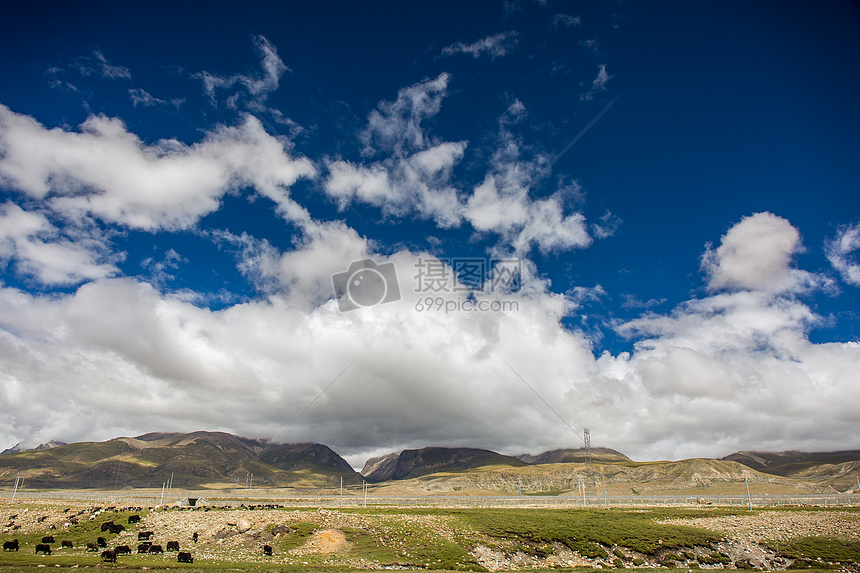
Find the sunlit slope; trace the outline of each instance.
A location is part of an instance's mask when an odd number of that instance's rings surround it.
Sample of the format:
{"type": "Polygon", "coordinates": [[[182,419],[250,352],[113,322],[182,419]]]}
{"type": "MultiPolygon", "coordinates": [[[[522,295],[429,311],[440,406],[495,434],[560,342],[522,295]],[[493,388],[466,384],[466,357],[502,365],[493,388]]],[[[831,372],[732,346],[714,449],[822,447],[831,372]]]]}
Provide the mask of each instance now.
{"type": "Polygon", "coordinates": [[[85,442],[65,445],[47,450],[17,452],[0,456],[0,479],[7,481],[20,474],[28,487],[79,488],[159,487],[172,477],[174,486],[190,488],[216,484],[233,484],[238,480],[243,486],[253,473],[253,483],[258,486],[332,487],[338,485],[342,477],[347,484],[360,483],[360,478],[345,460],[326,446],[319,444],[274,444],[267,448],[265,443],[218,432],[195,432],[190,434],[149,434],[132,438],[119,438],[103,442],[85,442]]]}

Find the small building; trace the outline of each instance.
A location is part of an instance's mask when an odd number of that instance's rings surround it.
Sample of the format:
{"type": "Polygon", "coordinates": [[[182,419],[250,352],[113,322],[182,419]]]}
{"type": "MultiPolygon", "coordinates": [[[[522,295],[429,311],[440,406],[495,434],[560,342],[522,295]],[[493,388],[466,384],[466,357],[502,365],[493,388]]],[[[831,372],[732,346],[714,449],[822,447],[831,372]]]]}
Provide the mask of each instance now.
{"type": "Polygon", "coordinates": [[[210,504],[210,502],[204,498],[200,497],[185,497],[177,502],[176,505],[183,507],[192,507],[205,506],[210,504]]]}

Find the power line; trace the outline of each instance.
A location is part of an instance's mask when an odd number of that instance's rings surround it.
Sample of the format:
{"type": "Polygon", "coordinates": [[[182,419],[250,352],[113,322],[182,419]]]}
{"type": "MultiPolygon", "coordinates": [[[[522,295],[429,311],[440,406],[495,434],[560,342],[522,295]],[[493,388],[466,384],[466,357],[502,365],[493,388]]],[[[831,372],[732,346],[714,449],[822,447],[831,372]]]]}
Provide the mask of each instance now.
{"type": "Polygon", "coordinates": [[[528,387],[552,412],[577,436],[581,439],[583,438],[543,397],[507,362],[499,356],[494,355],[503,363],[528,387]]]}
{"type": "Polygon", "coordinates": [[[622,92],[611,101],[572,139],[540,172],[498,215],[495,220],[497,221],[517,200],[531,188],[538,179],[578,141],[621,97],[626,92],[622,92]]]}

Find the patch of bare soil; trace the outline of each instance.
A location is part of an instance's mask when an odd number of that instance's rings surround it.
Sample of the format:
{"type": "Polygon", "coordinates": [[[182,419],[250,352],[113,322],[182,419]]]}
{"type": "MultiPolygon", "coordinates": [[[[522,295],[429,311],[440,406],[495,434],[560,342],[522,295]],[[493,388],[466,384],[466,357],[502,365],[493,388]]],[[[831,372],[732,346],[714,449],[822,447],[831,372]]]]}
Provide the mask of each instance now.
{"type": "Polygon", "coordinates": [[[292,552],[296,554],[321,554],[336,553],[349,550],[350,545],[343,532],[335,529],[325,529],[314,533],[305,545],[298,549],[292,552]]]}

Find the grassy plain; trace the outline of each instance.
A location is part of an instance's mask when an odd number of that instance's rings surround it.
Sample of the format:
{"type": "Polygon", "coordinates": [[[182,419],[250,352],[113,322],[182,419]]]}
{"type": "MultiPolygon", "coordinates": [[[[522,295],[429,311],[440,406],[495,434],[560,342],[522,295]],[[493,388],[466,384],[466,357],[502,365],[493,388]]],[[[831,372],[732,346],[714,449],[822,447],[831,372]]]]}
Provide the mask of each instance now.
{"type": "MultiPolygon", "coordinates": [[[[390,506],[361,509],[325,510],[288,508],[245,512],[255,528],[241,535],[227,523],[236,518],[236,510],[157,510],[105,512],[68,527],[49,529],[51,523],[60,523],[53,517],[2,534],[2,541],[18,538],[21,550],[0,553],[0,570],[18,573],[85,568],[120,569],[127,571],[316,571],[335,572],[374,569],[473,571],[524,569],[564,571],[568,570],[666,568],[700,569],[717,568],[755,568],[755,564],[732,553],[725,531],[663,523],[671,519],[756,516],[761,510],[713,508],[577,509],[507,508],[409,508],[390,506]],[[120,556],[117,564],[102,563],[98,553],[85,552],[85,545],[100,535],[107,538],[110,549],[135,537],[137,531],[169,523],[189,523],[193,517],[196,528],[211,522],[218,535],[208,535],[194,546],[195,563],[178,564],[176,554],[120,556]],[[100,532],[100,524],[109,520],[124,524],[131,513],[139,513],[143,519],[141,525],[126,525],[130,531],[117,536],[100,532]],[[51,556],[35,555],[34,548],[46,534],[55,536],[51,556]],[[275,549],[272,558],[261,555],[264,542],[275,549]],[[74,549],[60,548],[60,540],[72,540],[74,549]],[[327,546],[324,533],[341,542],[327,546]]],[[[772,555],[770,563],[800,569],[857,571],[860,563],[860,540],[843,537],[808,536],[762,542],[754,548],[772,555]]],[[[0,526],[21,520],[21,515],[49,514],[47,506],[36,503],[0,504],[0,526]]],[[[860,509],[839,508],[839,515],[860,521],[860,509]]],[[[801,514],[829,511],[801,508],[779,510],[801,514]]],[[[163,534],[180,537],[180,527],[163,534]]],[[[84,508],[70,505],[66,516],[84,508]]]]}

